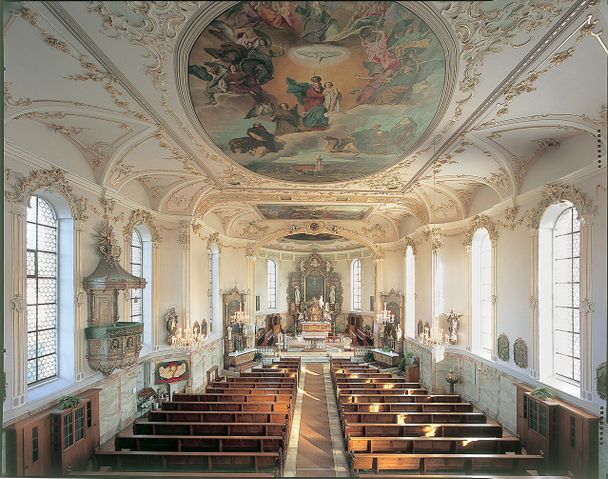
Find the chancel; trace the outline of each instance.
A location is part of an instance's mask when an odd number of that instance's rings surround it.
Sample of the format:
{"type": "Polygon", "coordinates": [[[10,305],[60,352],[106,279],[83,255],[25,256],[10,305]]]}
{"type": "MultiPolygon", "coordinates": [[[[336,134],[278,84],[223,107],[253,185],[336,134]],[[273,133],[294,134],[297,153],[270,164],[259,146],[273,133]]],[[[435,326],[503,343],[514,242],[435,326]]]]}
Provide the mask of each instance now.
{"type": "Polygon", "coordinates": [[[608,476],[606,400],[608,396],[606,281],[608,10],[605,0],[497,0],[493,1],[137,1],[4,2],[4,292],[0,469],[2,476],[149,477],[540,477],[589,479],[608,476]]]}

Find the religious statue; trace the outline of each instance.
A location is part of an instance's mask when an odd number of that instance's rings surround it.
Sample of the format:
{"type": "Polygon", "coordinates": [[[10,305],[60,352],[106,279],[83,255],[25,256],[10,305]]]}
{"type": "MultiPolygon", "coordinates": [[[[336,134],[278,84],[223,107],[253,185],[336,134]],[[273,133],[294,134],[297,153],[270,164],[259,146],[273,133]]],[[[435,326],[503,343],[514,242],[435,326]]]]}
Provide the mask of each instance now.
{"type": "Polygon", "coordinates": [[[396,337],[397,341],[400,341],[402,338],[402,332],[401,328],[399,324],[397,324],[396,331],[396,337]]]}
{"type": "Polygon", "coordinates": [[[458,339],[457,336],[459,325],[459,318],[463,315],[455,313],[454,309],[451,309],[450,313],[447,315],[447,319],[449,335],[449,342],[452,344],[456,344],[458,339]]]}
{"type": "Polygon", "coordinates": [[[178,316],[175,310],[175,307],[171,307],[167,313],[165,314],[166,326],[168,333],[167,340],[168,344],[172,344],[172,338],[176,335],[178,327],[178,316]]]}
{"type": "Polygon", "coordinates": [[[335,287],[333,284],[330,288],[329,297],[329,302],[331,305],[335,305],[336,299],[336,294],[335,287]]]}
{"type": "Polygon", "coordinates": [[[294,289],[294,302],[296,305],[296,307],[299,307],[301,300],[301,295],[299,287],[296,285],[294,289]]]}

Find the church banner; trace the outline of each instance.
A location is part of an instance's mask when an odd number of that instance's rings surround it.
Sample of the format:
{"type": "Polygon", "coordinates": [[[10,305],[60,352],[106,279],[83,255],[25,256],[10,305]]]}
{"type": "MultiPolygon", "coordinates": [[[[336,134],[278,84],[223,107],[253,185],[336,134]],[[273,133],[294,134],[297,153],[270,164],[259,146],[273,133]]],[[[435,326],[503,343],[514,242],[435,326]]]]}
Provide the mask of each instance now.
{"type": "Polygon", "coordinates": [[[175,360],[171,361],[167,361],[158,363],[155,375],[155,384],[172,383],[190,379],[190,374],[187,361],[183,360],[175,360]]]}

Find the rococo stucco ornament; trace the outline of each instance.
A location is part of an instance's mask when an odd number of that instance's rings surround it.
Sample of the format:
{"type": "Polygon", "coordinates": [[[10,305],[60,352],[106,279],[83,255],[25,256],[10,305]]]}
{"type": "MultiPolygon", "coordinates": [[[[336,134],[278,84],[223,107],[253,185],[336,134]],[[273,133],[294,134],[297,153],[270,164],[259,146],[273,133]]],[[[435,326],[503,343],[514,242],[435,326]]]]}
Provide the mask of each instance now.
{"type": "Polygon", "coordinates": [[[517,366],[524,369],[528,367],[528,354],[527,345],[522,338],[518,338],[514,343],[513,349],[514,357],[514,361],[517,366]]]}
{"type": "Polygon", "coordinates": [[[74,195],[72,187],[67,180],[65,176],[64,171],[58,168],[32,170],[27,177],[20,177],[16,182],[12,182],[12,170],[6,169],[6,180],[14,190],[5,192],[5,196],[8,201],[12,203],[20,203],[27,204],[31,196],[38,190],[47,191],[54,191],[60,193],[66,200],[69,206],[72,216],[74,220],[85,220],[89,217],[86,213],[87,207],[87,199],[83,197],[78,197],[74,195]]]}
{"type": "Polygon", "coordinates": [[[485,228],[488,232],[491,241],[494,246],[498,238],[498,231],[496,226],[492,219],[485,215],[475,215],[471,220],[468,228],[464,231],[465,238],[463,242],[464,246],[471,246],[473,237],[476,231],[480,228],[485,228]]]}
{"type": "Polygon", "coordinates": [[[130,238],[134,227],[139,224],[144,224],[148,228],[153,243],[158,243],[163,239],[154,222],[151,213],[141,209],[137,209],[132,212],[128,222],[123,229],[123,235],[127,242],[130,238]]]}
{"type": "Polygon", "coordinates": [[[509,340],[505,333],[501,333],[497,340],[497,345],[498,357],[503,361],[508,362],[510,354],[509,353],[509,340]]]}
{"type": "Polygon", "coordinates": [[[574,206],[579,216],[579,220],[588,221],[597,211],[597,207],[592,204],[585,194],[581,192],[572,185],[555,183],[545,185],[542,195],[543,197],[536,208],[530,210],[528,228],[535,230],[539,229],[540,221],[547,207],[551,205],[565,201],[570,201],[574,206]]]}

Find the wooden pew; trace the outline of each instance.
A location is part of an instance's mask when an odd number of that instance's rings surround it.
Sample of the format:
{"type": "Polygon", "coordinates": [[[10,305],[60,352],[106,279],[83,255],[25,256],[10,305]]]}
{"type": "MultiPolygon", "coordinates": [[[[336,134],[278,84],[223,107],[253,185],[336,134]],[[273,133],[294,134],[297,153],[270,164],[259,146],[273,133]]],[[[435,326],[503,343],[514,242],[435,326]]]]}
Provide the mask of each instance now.
{"type": "Polygon", "coordinates": [[[403,378],[379,378],[359,379],[341,378],[336,380],[336,384],[340,386],[343,385],[354,385],[358,386],[360,385],[375,386],[382,389],[385,384],[394,385],[403,385],[399,387],[406,388],[420,388],[420,384],[417,382],[410,382],[403,378]]]}
{"type": "Polygon", "coordinates": [[[404,423],[465,423],[484,424],[486,421],[486,415],[479,412],[404,412],[406,413],[394,412],[377,413],[367,412],[345,412],[341,414],[346,424],[357,423],[395,423],[399,424],[404,423]]]}
{"type": "Polygon", "coordinates": [[[376,413],[391,412],[472,412],[473,408],[472,404],[467,402],[454,403],[409,403],[405,402],[401,403],[380,403],[373,402],[369,403],[342,403],[339,408],[344,412],[372,412],[376,413]]]}
{"type": "Polygon", "coordinates": [[[373,372],[358,372],[354,373],[346,372],[337,372],[331,376],[334,378],[346,378],[357,379],[380,378],[391,378],[393,377],[391,373],[373,372]]]}
{"type": "Polygon", "coordinates": [[[285,413],[290,412],[291,408],[288,403],[270,403],[264,402],[260,403],[252,402],[243,403],[227,402],[183,402],[169,401],[161,405],[162,410],[171,411],[217,411],[270,412],[281,412],[285,413]]]}
{"type": "Polygon", "coordinates": [[[344,432],[346,437],[416,437],[420,436],[433,437],[466,437],[470,438],[483,437],[502,437],[502,426],[498,424],[460,424],[456,423],[444,424],[437,424],[423,423],[419,424],[409,423],[405,424],[385,423],[349,423],[344,426],[344,432]]]}
{"type": "Polygon", "coordinates": [[[416,395],[400,395],[378,394],[371,394],[367,393],[361,394],[350,394],[340,392],[339,400],[343,403],[386,403],[397,402],[402,403],[407,402],[418,403],[422,403],[443,402],[441,403],[451,402],[458,403],[461,399],[460,395],[456,394],[452,395],[448,394],[416,395]]]}
{"type": "Polygon", "coordinates": [[[362,470],[372,471],[376,473],[383,471],[393,471],[397,470],[421,472],[449,472],[469,474],[475,472],[512,473],[523,472],[527,469],[539,469],[543,467],[544,459],[543,455],[501,454],[432,454],[418,453],[414,454],[382,453],[354,453],[351,457],[351,466],[356,475],[362,470]]]}
{"type": "Polygon", "coordinates": [[[496,454],[510,452],[521,453],[521,441],[515,437],[481,438],[459,437],[349,437],[346,450],[353,452],[383,453],[387,452],[396,453],[427,453],[431,452],[440,453],[475,453],[496,454]]]}
{"type": "Polygon", "coordinates": [[[362,394],[375,395],[392,396],[415,395],[429,395],[428,390],[423,388],[401,388],[379,389],[370,389],[354,387],[345,387],[337,389],[342,396],[351,394],[353,395],[362,394]]]}
{"type": "MultiPolygon", "coordinates": [[[[136,471],[118,471],[104,470],[102,471],[76,471],[68,475],[78,477],[83,476],[92,478],[103,479],[106,477],[119,477],[138,478],[145,479],[149,477],[158,477],[167,478],[167,472],[151,471],[138,472],[136,471]]],[[[220,478],[235,478],[235,472],[223,472],[217,471],[209,473],[203,472],[195,472],[171,471],[171,477],[175,478],[188,477],[194,477],[199,478],[203,477],[220,478]]],[[[246,472],[238,472],[238,478],[269,478],[276,477],[276,472],[260,472],[256,473],[246,472]]],[[[555,479],[553,478],[543,478],[546,479],[555,479]]],[[[525,479],[531,479],[529,477],[525,479]]]]}
{"type": "Polygon", "coordinates": [[[290,403],[292,402],[292,394],[275,394],[269,393],[253,395],[233,393],[201,393],[195,394],[177,393],[173,395],[173,401],[190,402],[257,402],[290,403]]]}
{"type": "Polygon", "coordinates": [[[192,436],[201,435],[244,436],[285,436],[287,431],[286,425],[282,423],[255,423],[251,422],[247,423],[221,422],[179,422],[149,421],[141,422],[137,421],[133,423],[133,434],[162,435],[187,435],[192,436]]]}
{"type": "Polygon", "coordinates": [[[229,471],[240,472],[271,472],[282,471],[282,452],[188,452],[158,451],[100,451],[96,451],[95,458],[98,467],[108,466],[115,470],[148,471],[181,471],[186,470],[200,472],[229,471]]]}
{"type": "Polygon", "coordinates": [[[186,422],[190,421],[197,422],[258,422],[287,423],[289,419],[289,413],[269,412],[242,412],[220,411],[176,411],[154,410],[148,413],[148,417],[149,421],[180,422],[186,422]]]}
{"type": "Polygon", "coordinates": [[[265,384],[279,384],[292,385],[296,382],[292,378],[282,377],[277,377],[269,379],[267,378],[241,377],[229,377],[222,381],[216,381],[208,384],[211,385],[220,383],[242,383],[265,384]]]}
{"type": "Polygon", "coordinates": [[[279,388],[261,388],[253,387],[247,388],[235,386],[226,388],[222,387],[206,387],[206,394],[228,394],[257,395],[268,395],[272,394],[279,395],[288,395],[290,396],[294,393],[292,388],[283,389],[279,388]]]}
{"type": "Polygon", "coordinates": [[[226,389],[233,388],[246,388],[269,389],[282,389],[286,391],[290,391],[295,388],[295,383],[275,383],[240,381],[232,381],[230,382],[222,382],[212,383],[207,386],[207,388],[222,388],[226,389]]]}
{"type": "Polygon", "coordinates": [[[126,449],[134,451],[193,451],[226,452],[242,451],[257,452],[276,452],[284,448],[283,436],[215,436],[211,435],[203,436],[167,435],[120,435],[115,437],[115,450],[119,451],[126,449]]]}
{"type": "MultiPolygon", "coordinates": [[[[242,377],[253,378],[262,378],[266,379],[271,378],[284,378],[287,376],[283,372],[276,370],[269,370],[271,371],[257,372],[245,372],[241,373],[239,377],[244,378],[242,377]]],[[[296,379],[297,374],[296,372],[292,372],[287,375],[288,378],[296,379]]]]}

